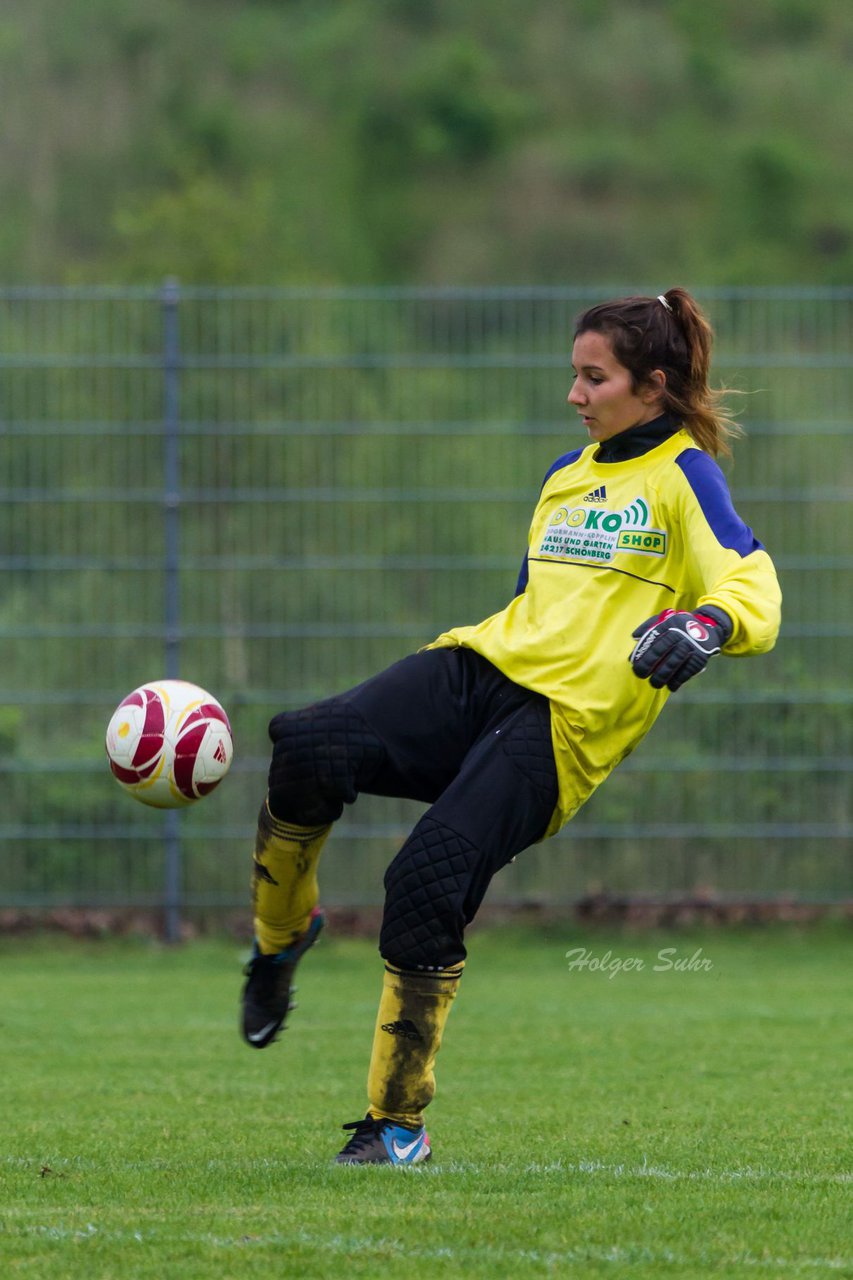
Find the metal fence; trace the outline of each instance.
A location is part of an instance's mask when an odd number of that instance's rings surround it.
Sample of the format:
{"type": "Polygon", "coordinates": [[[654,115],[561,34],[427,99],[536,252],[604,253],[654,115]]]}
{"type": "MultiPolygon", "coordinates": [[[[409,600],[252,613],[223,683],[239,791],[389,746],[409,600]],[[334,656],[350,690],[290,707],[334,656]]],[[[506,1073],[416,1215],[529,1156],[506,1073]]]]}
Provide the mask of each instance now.
{"type": "MultiPolygon", "coordinates": [[[[457,623],[477,620],[502,607],[512,592],[532,506],[548,463],[580,439],[565,401],[572,318],[613,289],[213,290],[167,284],[161,289],[7,289],[0,291],[0,487],[2,494],[0,627],[4,656],[0,693],[0,905],[166,905],[173,923],[180,908],[245,904],[253,820],[264,791],[268,716],[351,685],[457,623]],[[146,810],[119,792],[105,766],[102,729],[116,701],[139,682],[178,672],[219,696],[235,726],[237,759],[228,781],[203,803],[177,817],[146,810]]],[[[568,902],[594,888],[666,895],[706,887],[722,894],[833,900],[850,894],[853,665],[851,658],[853,290],[739,290],[701,292],[718,330],[716,377],[745,391],[739,406],[748,433],[729,472],[736,504],[777,560],[785,595],[785,628],[774,654],[757,661],[723,661],[672,700],[642,748],[623,764],[558,839],[529,851],[495,881],[489,900],[568,902]]],[[[324,857],[324,893],[330,903],[373,903],[381,898],[381,874],[420,807],[365,797],[345,816],[324,857]]]]}

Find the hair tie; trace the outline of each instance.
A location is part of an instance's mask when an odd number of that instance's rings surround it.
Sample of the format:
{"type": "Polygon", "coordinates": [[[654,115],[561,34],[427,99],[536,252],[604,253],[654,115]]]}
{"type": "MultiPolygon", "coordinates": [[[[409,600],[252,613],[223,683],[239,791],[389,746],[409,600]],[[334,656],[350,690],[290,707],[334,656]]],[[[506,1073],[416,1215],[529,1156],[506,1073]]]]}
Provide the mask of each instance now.
{"type": "Polygon", "coordinates": [[[663,305],[665,309],[671,313],[673,312],[673,308],[664,295],[658,295],[657,300],[663,305]]]}

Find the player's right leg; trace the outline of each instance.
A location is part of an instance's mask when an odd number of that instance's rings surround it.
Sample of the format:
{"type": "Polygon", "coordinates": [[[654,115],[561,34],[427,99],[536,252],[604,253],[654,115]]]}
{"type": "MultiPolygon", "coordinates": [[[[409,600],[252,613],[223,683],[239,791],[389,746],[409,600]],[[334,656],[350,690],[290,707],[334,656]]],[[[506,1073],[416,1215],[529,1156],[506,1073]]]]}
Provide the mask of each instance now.
{"type": "Polygon", "coordinates": [[[270,726],[273,749],[267,796],[259,814],[253,861],[254,944],[242,996],[242,1035],[253,1048],[264,1048],[276,1039],[293,1004],[293,977],[298,962],[316,940],[326,921],[319,904],[317,867],[324,844],[346,801],[354,799],[359,782],[382,760],[382,746],[360,718],[339,699],[331,699],[300,711],[275,717],[270,726]]]}
{"type": "Polygon", "coordinates": [[[254,914],[254,942],[252,956],[246,968],[246,979],[242,999],[242,1034],[253,1048],[264,1048],[276,1038],[292,1006],[293,980],[296,965],[317,938],[326,920],[318,904],[317,865],[322,848],[331,828],[330,824],[310,826],[285,823],[274,817],[267,796],[259,816],[254,853],[252,883],[254,914]]]}
{"type": "Polygon", "coordinates": [[[447,723],[440,713],[454,706],[458,661],[445,652],[412,655],[352,691],[297,711],[276,716],[270,726],[273,749],[268,794],[260,812],[254,854],[253,885],[255,943],[243,992],[243,1037],[255,1048],[264,1048],[276,1038],[291,1006],[294,968],[322,930],[324,919],[318,903],[317,865],[332,824],[361,791],[430,801],[440,794],[458,767],[465,748],[455,723],[447,723]]]}

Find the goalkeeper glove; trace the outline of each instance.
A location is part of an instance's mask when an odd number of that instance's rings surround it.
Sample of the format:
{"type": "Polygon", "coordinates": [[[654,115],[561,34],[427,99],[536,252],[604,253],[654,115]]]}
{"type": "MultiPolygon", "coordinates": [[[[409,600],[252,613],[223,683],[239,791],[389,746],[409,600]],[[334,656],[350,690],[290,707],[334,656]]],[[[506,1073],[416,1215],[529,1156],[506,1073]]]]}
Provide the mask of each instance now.
{"type": "Polygon", "coordinates": [[[732,620],[721,609],[706,607],[700,612],[666,610],[642,623],[631,634],[638,641],[629,657],[633,670],[639,678],[649,678],[651,686],[657,689],[665,687],[674,692],[689,679],[703,671],[711,657],[718,654],[733,632],[732,620]]]}

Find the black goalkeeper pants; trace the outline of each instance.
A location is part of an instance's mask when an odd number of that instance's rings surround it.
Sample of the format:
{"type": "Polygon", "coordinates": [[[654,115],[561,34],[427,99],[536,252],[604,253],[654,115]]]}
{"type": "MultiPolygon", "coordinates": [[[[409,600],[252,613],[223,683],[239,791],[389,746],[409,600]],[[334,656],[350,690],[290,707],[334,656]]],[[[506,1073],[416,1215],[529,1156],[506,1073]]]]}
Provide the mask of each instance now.
{"type": "Polygon", "coordinates": [[[269,778],[269,805],[276,818],[311,827],[335,821],[359,793],[410,798],[430,805],[387,870],[380,950],[385,960],[404,968],[436,969],[455,965],[465,958],[464,931],[478,909],[492,876],[517,854],[544,836],[557,802],[558,788],[552,745],[548,700],[515,684],[472,649],[434,649],[409,656],[356,688],[298,711],[275,716],[269,728],[274,748],[269,778]]]}

